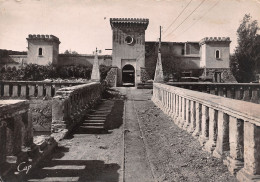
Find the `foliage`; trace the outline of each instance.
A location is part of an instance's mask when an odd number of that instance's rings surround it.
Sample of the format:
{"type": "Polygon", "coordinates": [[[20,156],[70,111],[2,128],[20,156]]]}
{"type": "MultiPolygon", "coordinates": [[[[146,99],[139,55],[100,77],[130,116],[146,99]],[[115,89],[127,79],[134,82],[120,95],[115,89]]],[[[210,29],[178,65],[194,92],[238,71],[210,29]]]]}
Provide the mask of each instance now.
{"type": "Polygon", "coordinates": [[[67,54],[78,55],[78,52],[69,50],[65,50],[64,54],[67,54]]]}
{"type": "MultiPolygon", "coordinates": [[[[77,78],[90,79],[91,75],[92,67],[80,66],[71,66],[55,67],[51,65],[45,65],[29,64],[27,65],[21,69],[16,70],[6,69],[2,68],[0,71],[0,80],[15,80],[34,81],[38,81],[46,79],[59,79],[57,78],[66,79],[77,78]]],[[[106,75],[110,68],[104,65],[100,65],[100,68],[101,80],[105,79],[106,75]]]]}
{"type": "Polygon", "coordinates": [[[260,35],[256,34],[259,29],[258,24],[256,20],[250,20],[253,18],[248,14],[246,14],[237,30],[238,41],[238,45],[235,50],[235,54],[230,57],[230,66],[234,76],[235,76],[238,82],[250,82],[255,80],[255,76],[260,70],[260,63],[259,65],[260,59],[260,35]]]}

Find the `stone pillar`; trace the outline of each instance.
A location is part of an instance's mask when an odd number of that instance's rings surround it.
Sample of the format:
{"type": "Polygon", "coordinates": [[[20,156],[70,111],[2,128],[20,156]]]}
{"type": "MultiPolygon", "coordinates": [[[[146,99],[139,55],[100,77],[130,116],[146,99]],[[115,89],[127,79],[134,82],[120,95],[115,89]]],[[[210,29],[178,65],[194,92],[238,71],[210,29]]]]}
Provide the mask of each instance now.
{"type": "Polygon", "coordinates": [[[196,112],[195,103],[194,101],[190,101],[190,124],[187,130],[188,132],[193,133],[195,129],[196,123],[196,112]]]}
{"type": "Polygon", "coordinates": [[[183,129],[187,129],[189,127],[190,123],[190,102],[187,98],[186,100],[186,104],[185,102],[186,107],[185,120],[185,122],[183,126],[183,129]]]}
{"type": "Polygon", "coordinates": [[[12,97],[18,97],[18,85],[14,84],[13,86],[13,90],[12,97]]]}
{"type": "Polygon", "coordinates": [[[10,87],[9,84],[4,84],[4,95],[5,97],[9,97],[10,95],[9,91],[10,87]]]}
{"type": "Polygon", "coordinates": [[[20,97],[26,97],[26,85],[21,85],[21,90],[20,97]]]}
{"type": "Polygon", "coordinates": [[[211,153],[215,147],[216,146],[217,134],[217,127],[218,113],[215,109],[209,108],[209,139],[206,143],[204,149],[209,152],[211,153]]]}
{"type": "Polygon", "coordinates": [[[244,168],[238,172],[237,177],[238,180],[242,182],[243,181],[260,181],[260,132],[260,126],[257,126],[249,122],[244,122],[244,168]]]}
{"type": "Polygon", "coordinates": [[[250,95],[249,97],[250,88],[248,88],[244,90],[244,92],[242,100],[246,101],[250,101],[250,95]]]}
{"type": "Polygon", "coordinates": [[[94,59],[94,60],[91,76],[91,81],[98,82],[100,82],[100,75],[99,66],[99,62],[98,58],[97,51],[96,51],[94,59]]]}
{"type": "Polygon", "coordinates": [[[201,134],[201,130],[202,114],[202,108],[201,104],[200,104],[197,102],[195,102],[195,106],[196,112],[195,110],[196,114],[196,124],[195,129],[192,135],[192,136],[197,137],[201,134]]]}
{"type": "Polygon", "coordinates": [[[37,97],[42,97],[43,95],[43,85],[38,85],[38,92],[37,97]]]}
{"type": "Polygon", "coordinates": [[[45,85],[46,92],[46,96],[48,97],[52,97],[51,96],[52,85],[45,85]]]}
{"type": "Polygon", "coordinates": [[[174,118],[174,123],[177,124],[178,123],[179,111],[179,95],[175,95],[176,97],[176,103],[174,104],[176,104],[174,118]]]}
{"type": "Polygon", "coordinates": [[[202,106],[202,115],[201,130],[201,135],[199,137],[199,141],[202,147],[203,145],[204,147],[205,142],[208,140],[209,132],[209,108],[207,106],[203,105],[202,106]]]}
{"type": "Polygon", "coordinates": [[[29,95],[30,97],[34,97],[35,95],[35,85],[28,85],[29,89],[29,95]]]}
{"type": "Polygon", "coordinates": [[[258,105],[259,101],[259,88],[255,87],[254,87],[252,91],[252,97],[250,101],[250,102],[257,103],[258,105]]]}
{"type": "Polygon", "coordinates": [[[222,158],[224,153],[224,151],[228,151],[229,149],[229,116],[221,111],[218,111],[218,129],[217,138],[216,147],[213,153],[213,156],[218,158],[222,158]]]}
{"type": "Polygon", "coordinates": [[[180,117],[178,126],[179,126],[181,129],[184,124],[185,119],[186,115],[186,102],[185,98],[182,97],[181,102],[181,116],[180,117]]]}
{"type": "Polygon", "coordinates": [[[226,164],[229,170],[233,175],[237,173],[244,165],[243,161],[244,157],[244,132],[243,134],[244,128],[244,122],[241,120],[231,116],[229,118],[229,136],[230,150],[230,154],[224,162],[225,166],[226,164]]]}

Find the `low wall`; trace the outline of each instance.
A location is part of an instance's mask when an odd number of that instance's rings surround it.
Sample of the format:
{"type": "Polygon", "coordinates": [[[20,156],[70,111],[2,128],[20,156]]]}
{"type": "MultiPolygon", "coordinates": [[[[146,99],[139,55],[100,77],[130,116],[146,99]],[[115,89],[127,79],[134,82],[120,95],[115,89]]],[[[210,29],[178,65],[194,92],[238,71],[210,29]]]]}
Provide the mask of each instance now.
{"type": "Polygon", "coordinates": [[[87,110],[91,107],[100,99],[101,99],[101,95],[103,90],[101,85],[98,81],[86,84],[63,88],[57,91],[55,97],[53,97],[52,108],[52,136],[57,140],[64,137],[77,123],[81,122],[83,117],[87,115],[86,114],[87,110]]]}
{"type": "Polygon", "coordinates": [[[70,82],[60,83],[49,82],[39,81],[0,81],[0,97],[5,98],[3,99],[12,98],[20,98],[39,97],[52,97],[54,96],[56,91],[61,88],[66,87],[82,84],[85,84],[83,83],[73,83],[75,82],[68,83],[70,82]]]}
{"type": "Polygon", "coordinates": [[[208,93],[215,95],[222,96],[238,100],[242,100],[255,103],[260,104],[260,84],[258,83],[207,83],[203,82],[199,83],[189,82],[174,82],[172,83],[166,83],[169,85],[198,91],[208,93]]]}
{"type": "Polygon", "coordinates": [[[232,174],[235,174],[239,181],[260,181],[260,112],[260,105],[248,102],[241,101],[208,94],[185,89],[158,83],[154,83],[153,88],[153,94],[152,101],[168,115],[173,118],[173,121],[181,128],[186,130],[199,140],[204,150],[212,153],[214,157],[222,158],[224,163],[232,174]]]}
{"type": "Polygon", "coordinates": [[[4,181],[22,181],[22,177],[26,174],[55,147],[57,143],[51,137],[37,138],[35,139],[33,136],[33,132],[31,116],[29,108],[29,102],[24,100],[0,100],[0,167],[0,179],[4,181]],[[27,170],[22,170],[25,166],[27,170]]]}

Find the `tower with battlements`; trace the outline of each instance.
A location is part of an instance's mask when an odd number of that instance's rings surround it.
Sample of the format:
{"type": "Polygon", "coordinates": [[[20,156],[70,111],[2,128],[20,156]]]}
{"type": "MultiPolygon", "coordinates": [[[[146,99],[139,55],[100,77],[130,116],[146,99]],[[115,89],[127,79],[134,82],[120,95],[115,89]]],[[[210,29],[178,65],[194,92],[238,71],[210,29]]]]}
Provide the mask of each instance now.
{"type": "Polygon", "coordinates": [[[58,61],[59,47],[60,42],[58,38],[56,36],[52,35],[32,35],[30,34],[27,39],[28,43],[28,54],[27,63],[30,63],[42,65],[46,65],[50,63],[51,63],[54,65],[56,65],[58,61]]]}
{"type": "Polygon", "coordinates": [[[113,33],[113,41],[112,62],[112,66],[117,67],[117,85],[135,85],[141,82],[141,71],[145,66],[145,31],[149,23],[149,19],[129,18],[110,18],[110,22],[113,33]]]}

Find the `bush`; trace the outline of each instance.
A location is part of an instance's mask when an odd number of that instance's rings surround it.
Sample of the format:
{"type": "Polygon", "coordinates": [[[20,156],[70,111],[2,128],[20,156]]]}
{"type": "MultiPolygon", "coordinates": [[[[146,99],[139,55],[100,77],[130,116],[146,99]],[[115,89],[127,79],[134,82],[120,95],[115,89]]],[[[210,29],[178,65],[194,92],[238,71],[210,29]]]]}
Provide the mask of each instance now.
{"type": "MultiPolygon", "coordinates": [[[[2,68],[0,71],[0,80],[13,80],[36,81],[40,81],[46,79],[58,79],[56,78],[67,79],[76,78],[76,79],[80,78],[85,79],[90,79],[92,70],[92,67],[82,66],[71,66],[55,67],[51,65],[45,65],[29,64],[27,65],[21,69],[15,70],[2,68]]],[[[100,71],[101,81],[105,79],[108,71],[110,70],[110,66],[100,65],[100,71]]]]}

